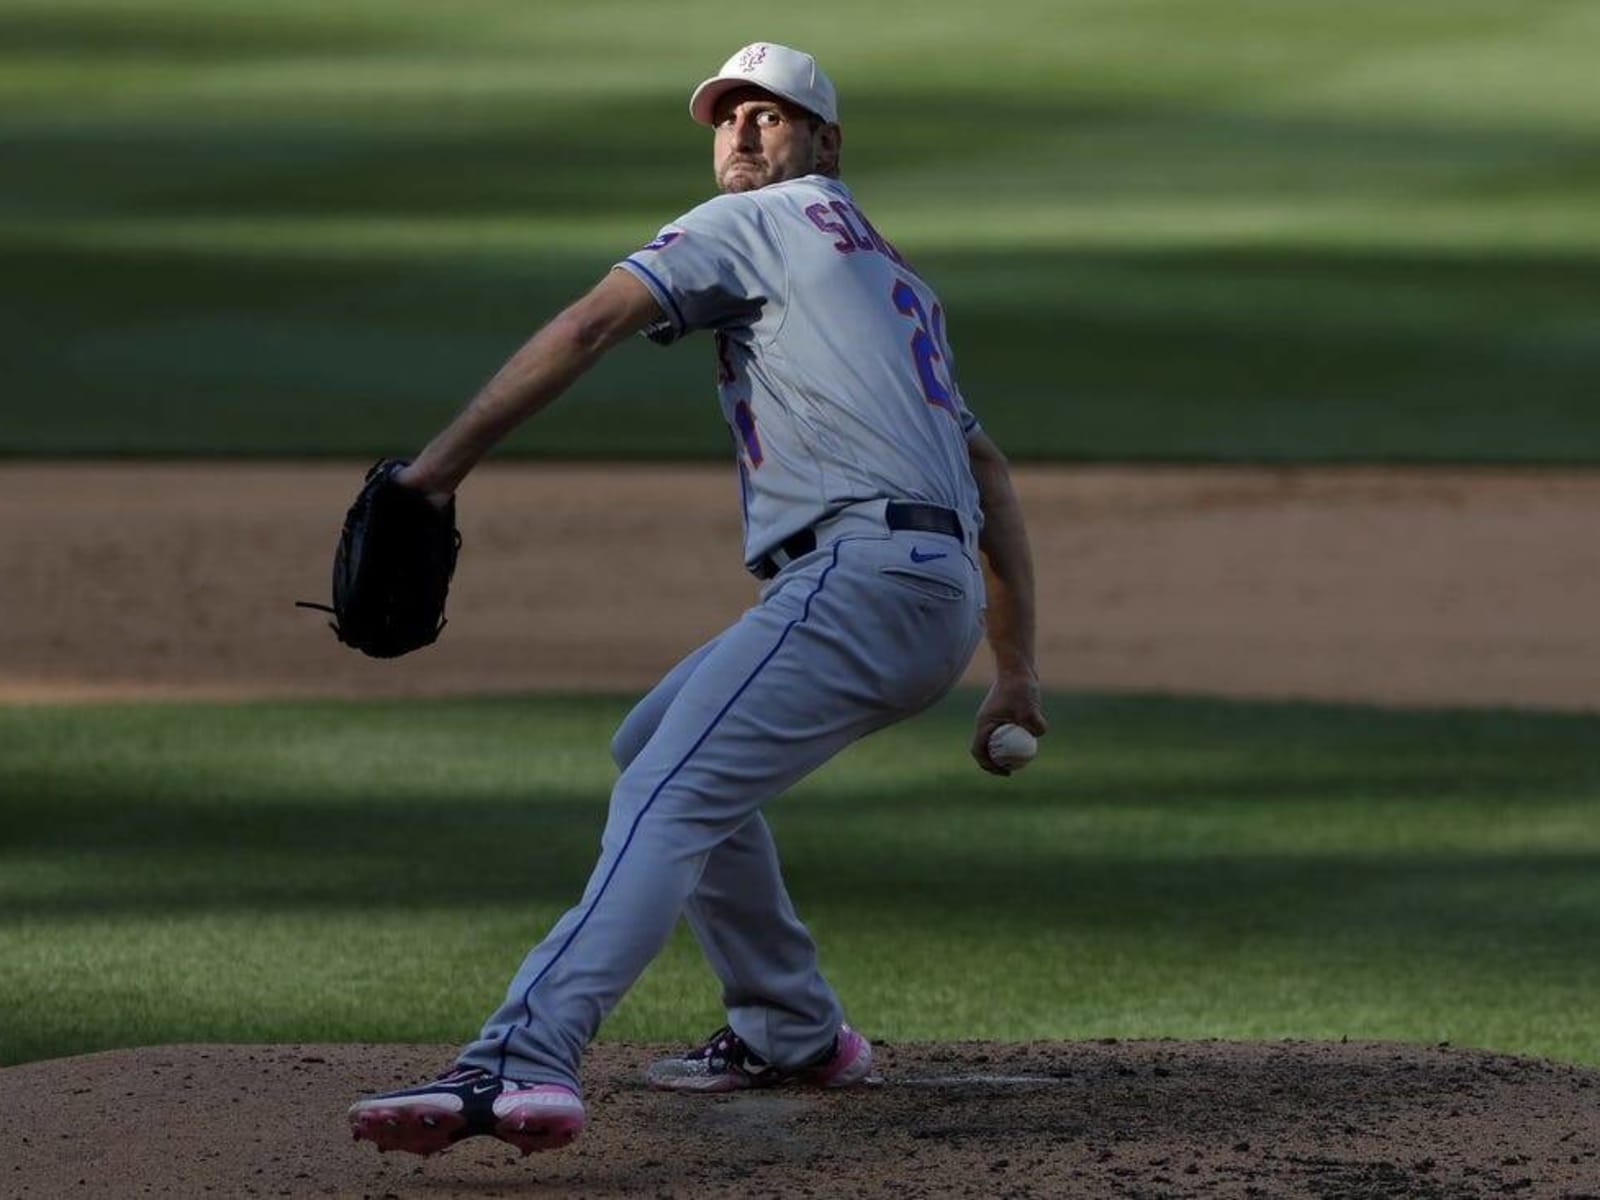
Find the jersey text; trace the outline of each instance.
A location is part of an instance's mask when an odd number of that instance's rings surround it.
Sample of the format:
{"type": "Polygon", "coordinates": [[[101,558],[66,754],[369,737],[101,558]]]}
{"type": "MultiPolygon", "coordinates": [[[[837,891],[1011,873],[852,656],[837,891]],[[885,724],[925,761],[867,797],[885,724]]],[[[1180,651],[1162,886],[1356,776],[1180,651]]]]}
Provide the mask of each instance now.
{"type": "Polygon", "coordinates": [[[821,233],[835,237],[833,248],[842,255],[861,251],[877,252],[899,265],[907,265],[905,259],[876,229],[865,216],[853,205],[841,200],[835,200],[830,203],[814,203],[805,209],[805,215],[821,233]]]}

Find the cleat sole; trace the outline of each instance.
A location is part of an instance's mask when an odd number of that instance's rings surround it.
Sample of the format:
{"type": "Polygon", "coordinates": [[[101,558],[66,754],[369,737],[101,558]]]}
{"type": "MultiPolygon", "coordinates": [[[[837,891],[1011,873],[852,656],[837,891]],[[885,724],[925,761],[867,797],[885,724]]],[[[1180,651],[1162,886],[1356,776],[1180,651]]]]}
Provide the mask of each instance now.
{"type": "Polygon", "coordinates": [[[460,1115],[439,1110],[397,1108],[371,1108],[351,1113],[350,1122],[354,1139],[372,1141],[380,1152],[397,1151],[428,1156],[448,1148],[457,1138],[466,1121],[460,1115]]]}
{"type": "Polygon", "coordinates": [[[500,1121],[495,1128],[495,1136],[521,1151],[524,1155],[561,1149],[573,1143],[584,1129],[584,1118],[576,1112],[535,1119],[513,1117],[500,1121]]]}

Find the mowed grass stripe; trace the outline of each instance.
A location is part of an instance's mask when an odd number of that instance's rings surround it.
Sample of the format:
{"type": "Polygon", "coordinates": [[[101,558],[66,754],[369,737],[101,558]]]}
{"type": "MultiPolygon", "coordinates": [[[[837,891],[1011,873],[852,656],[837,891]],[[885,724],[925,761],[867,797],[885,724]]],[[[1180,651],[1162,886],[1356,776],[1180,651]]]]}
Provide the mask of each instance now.
{"type": "MultiPolygon", "coordinates": [[[[1600,931],[1600,718],[1487,712],[1406,713],[1339,707],[1058,695],[1050,704],[1055,729],[1034,767],[1005,782],[979,775],[963,751],[975,696],[959,696],[925,717],[862,743],[771,808],[792,890],[855,1020],[880,1037],[1370,1037],[1466,1044],[1600,1063],[1592,1012],[1600,931]]],[[[612,770],[604,747],[626,704],[592,697],[395,704],[175,705],[0,709],[0,1012],[0,1062],[121,1045],[180,1040],[461,1040],[494,1005],[526,947],[578,896],[596,852],[612,770]]],[[[691,1038],[717,1022],[716,985],[682,931],[601,1031],[604,1038],[691,1038]]]]}
{"type": "MultiPolygon", "coordinates": [[[[470,19],[410,0],[370,6],[143,0],[15,0],[1,11],[0,147],[9,168],[0,204],[0,300],[20,316],[0,338],[13,420],[0,422],[0,454],[370,455],[420,444],[543,319],[710,188],[707,136],[684,115],[685,91],[743,37],[775,36],[814,49],[843,85],[847,176],[865,207],[941,290],[967,396],[992,433],[1023,458],[1600,462],[1600,428],[1588,413],[1600,376],[1600,173],[1595,130],[1600,14],[1584,0],[1336,5],[1020,0],[998,21],[981,7],[931,0],[911,20],[831,0],[745,30],[710,6],[474,4],[470,19]]],[[[727,452],[701,353],[636,347],[619,355],[507,448],[515,454],[706,458],[727,452]]]]}

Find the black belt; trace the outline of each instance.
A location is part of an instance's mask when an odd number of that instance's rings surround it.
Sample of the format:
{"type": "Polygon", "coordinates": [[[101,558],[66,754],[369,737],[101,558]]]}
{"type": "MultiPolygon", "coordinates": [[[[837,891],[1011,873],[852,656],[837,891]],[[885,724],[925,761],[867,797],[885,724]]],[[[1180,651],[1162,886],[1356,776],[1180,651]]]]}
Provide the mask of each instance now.
{"type": "MultiPolygon", "coordinates": [[[[946,535],[960,540],[964,538],[963,526],[958,515],[952,510],[931,504],[890,500],[885,508],[885,525],[892,530],[909,530],[946,535]]],[[[814,551],[818,545],[815,528],[807,528],[785,539],[772,553],[756,562],[750,569],[758,579],[770,579],[791,562],[814,551]]]]}

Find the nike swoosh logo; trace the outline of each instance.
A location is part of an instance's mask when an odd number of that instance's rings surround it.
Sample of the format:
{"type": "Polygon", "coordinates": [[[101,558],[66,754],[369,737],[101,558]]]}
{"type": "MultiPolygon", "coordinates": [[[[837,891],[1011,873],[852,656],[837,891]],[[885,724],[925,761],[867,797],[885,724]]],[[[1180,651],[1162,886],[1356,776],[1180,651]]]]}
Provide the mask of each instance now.
{"type": "Polygon", "coordinates": [[[909,554],[913,563],[925,563],[931,561],[948,557],[948,553],[944,552],[926,553],[920,552],[918,548],[913,547],[909,554]]]}
{"type": "Polygon", "coordinates": [[[492,1081],[487,1083],[475,1084],[471,1086],[471,1093],[474,1095],[483,1095],[495,1090],[500,1086],[498,1081],[492,1081]]]}

